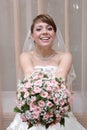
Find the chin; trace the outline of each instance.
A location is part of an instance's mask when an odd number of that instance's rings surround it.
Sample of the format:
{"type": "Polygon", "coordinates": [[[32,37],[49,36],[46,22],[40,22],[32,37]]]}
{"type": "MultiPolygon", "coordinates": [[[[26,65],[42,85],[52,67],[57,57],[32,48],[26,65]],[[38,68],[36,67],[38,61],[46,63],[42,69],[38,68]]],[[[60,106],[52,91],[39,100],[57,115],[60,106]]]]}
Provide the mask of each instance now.
{"type": "Polygon", "coordinates": [[[46,43],[46,42],[39,45],[44,46],[48,47],[52,46],[52,43],[46,43]]]}
{"type": "Polygon", "coordinates": [[[47,49],[48,48],[52,48],[52,46],[48,44],[40,46],[47,49]]]}

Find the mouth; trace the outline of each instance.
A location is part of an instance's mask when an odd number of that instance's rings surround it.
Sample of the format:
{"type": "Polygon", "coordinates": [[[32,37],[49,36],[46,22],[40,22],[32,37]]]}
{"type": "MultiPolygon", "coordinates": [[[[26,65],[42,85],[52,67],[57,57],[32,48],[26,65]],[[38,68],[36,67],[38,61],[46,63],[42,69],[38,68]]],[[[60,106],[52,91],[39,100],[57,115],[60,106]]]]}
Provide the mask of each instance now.
{"type": "Polygon", "coordinates": [[[49,41],[50,37],[40,37],[40,40],[44,42],[45,42],[49,41]]]}

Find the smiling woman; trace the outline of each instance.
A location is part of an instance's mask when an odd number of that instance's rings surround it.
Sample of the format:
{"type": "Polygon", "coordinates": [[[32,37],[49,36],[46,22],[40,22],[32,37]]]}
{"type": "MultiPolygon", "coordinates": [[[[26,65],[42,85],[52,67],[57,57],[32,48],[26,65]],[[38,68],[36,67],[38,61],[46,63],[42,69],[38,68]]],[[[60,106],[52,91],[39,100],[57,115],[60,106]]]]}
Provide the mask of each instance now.
{"type": "MultiPolygon", "coordinates": [[[[38,14],[44,13],[49,14],[52,16],[56,23],[57,29],[57,31],[60,30],[62,34],[65,45],[65,49],[67,50],[71,50],[73,57],[73,63],[76,74],[76,78],[70,88],[70,90],[74,91],[73,95],[74,99],[73,100],[73,104],[72,108],[75,115],[78,115],[78,119],[87,130],[87,101],[86,103],[87,97],[87,57],[86,59],[87,53],[87,4],[87,0],[0,0],[0,53],[0,79],[1,85],[0,83],[2,99],[1,97],[0,99],[1,103],[0,104],[0,122],[1,124],[0,129],[2,130],[6,130],[7,127],[13,119],[13,109],[15,105],[16,93],[16,82],[18,79],[22,79],[23,75],[23,72],[21,75],[20,71],[19,58],[20,53],[22,50],[28,31],[31,33],[30,28],[32,23],[32,19],[38,14]],[[3,127],[5,128],[1,128],[1,126],[3,127]]],[[[49,54],[47,57],[44,52],[44,56],[44,58],[39,52],[39,56],[37,53],[33,53],[34,47],[35,49],[35,44],[30,37],[30,35],[28,35],[28,45],[29,45],[32,51],[32,55],[31,61],[35,60],[36,57],[37,61],[36,66],[40,61],[40,65],[45,67],[47,63],[51,66],[51,62],[55,67],[55,60],[53,63],[54,57],[58,60],[58,57],[56,57],[56,53],[54,53],[50,56],[49,54]]],[[[56,39],[54,43],[53,42],[54,47],[52,47],[57,49],[55,50],[61,50],[59,45],[56,39]],[[56,48],[56,45],[58,45],[58,48],[56,48]]],[[[33,67],[35,64],[32,65],[32,70],[28,68],[29,72],[32,73],[33,67]]],[[[26,52],[30,49],[28,48],[23,48],[26,52]]],[[[26,58],[26,56],[23,58],[25,59],[29,62],[26,58]]],[[[44,46],[44,51],[45,53],[45,48],[44,46]]],[[[25,54],[29,56],[27,53],[25,54]]]]}
{"type": "Polygon", "coordinates": [[[70,96],[68,97],[66,96],[70,95],[71,95],[67,88],[70,87],[66,85],[72,65],[72,56],[70,52],[62,52],[61,50],[57,50],[53,49],[53,46],[57,31],[56,25],[55,24],[53,20],[50,16],[45,14],[41,14],[41,15],[36,16],[31,27],[31,37],[34,42],[34,46],[33,50],[29,50],[28,52],[23,52],[20,56],[20,64],[24,74],[24,79],[20,81],[19,81],[18,85],[17,96],[17,107],[15,107],[15,111],[19,113],[20,114],[16,114],[14,121],[11,124],[7,129],[8,130],[59,130],[85,130],[85,129],[76,119],[73,114],[71,110],[70,103],[71,99],[70,96]],[[40,104],[43,100],[44,104],[44,107],[41,107],[40,104]],[[50,104],[52,105],[47,105],[50,104]]]}
{"type": "Polygon", "coordinates": [[[48,47],[46,46],[48,45],[52,46],[56,33],[55,34],[54,30],[52,26],[42,22],[35,24],[35,26],[32,34],[31,35],[33,39],[36,44],[34,45],[39,46],[41,47],[42,44],[42,48],[44,46],[48,47]]]}
{"type": "MultiPolygon", "coordinates": [[[[57,29],[55,24],[52,18],[48,15],[44,16],[45,15],[41,15],[37,16],[33,21],[33,24],[31,26],[31,36],[35,44],[36,48],[40,47],[41,48],[46,49],[45,51],[46,53],[45,54],[49,51],[46,52],[47,49],[51,48],[52,48],[52,45],[55,38],[57,29]],[[44,47],[46,48],[43,48],[44,47]]],[[[48,55],[50,55],[49,53],[48,55]]]]}

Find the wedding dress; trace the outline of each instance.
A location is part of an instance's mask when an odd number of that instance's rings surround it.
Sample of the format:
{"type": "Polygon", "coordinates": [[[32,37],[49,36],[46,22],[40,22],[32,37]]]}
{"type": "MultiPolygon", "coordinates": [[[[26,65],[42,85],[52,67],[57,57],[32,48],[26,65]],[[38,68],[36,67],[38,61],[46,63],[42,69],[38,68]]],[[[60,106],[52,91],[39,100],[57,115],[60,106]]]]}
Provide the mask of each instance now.
{"type": "MultiPolygon", "coordinates": [[[[86,130],[77,120],[71,111],[70,113],[69,111],[69,117],[65,117],[65,126],[61,126],[58,122],[57,124],[51,126],[47,129],[43,126],[39,125],[38,126],[34,126],[28,129],[28,126],[26,122],[22,122],[22,120],[20,116],[20,114],[16,114],[16,115],[13,121],[7,129],[7,130],[86,130]]],[[[35,70],[40,69],[42,69],[49,72],[50,74],[50,72],[54,74],[53,75],[55,74],[57,67],[55,66],[37,66],[36,65],[35,70]]]]}

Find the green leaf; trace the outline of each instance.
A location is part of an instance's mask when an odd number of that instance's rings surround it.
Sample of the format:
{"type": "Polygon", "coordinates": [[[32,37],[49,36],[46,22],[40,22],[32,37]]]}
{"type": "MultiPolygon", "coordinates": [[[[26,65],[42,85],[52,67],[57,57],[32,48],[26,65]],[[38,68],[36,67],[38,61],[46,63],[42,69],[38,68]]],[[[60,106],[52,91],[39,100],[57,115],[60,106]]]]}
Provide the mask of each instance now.
{"type": "Polygon", "coordinates": [[[69,118],[69,117],[66,113],[64,116],[69,118]]]}
{"type": "Polygon", "coordinates": [[[50,112],[51,109],[48,107],[47,108],[47,112],[50,112]]]}
{"type": "Polygon", "coordinates": [[[45,126],[47,130],[49,126],[49,125],[50,124],[46,124],[45,126]]]}
{"type": "Polygon", "coordinates": [[[44,78],[48,78],[49,77],[45,74],[44,73],[44,78]]]}
{"type": "Polygon", "coordinates": [[[14,110],[14,112],[22,113],[22,111],[17,107],[15,107],[14,110]]]}
{"type": "Polygon", "coordinates": [[[28,110],[29,110],[29,105],[28,107],[27,102],[25,105],[20,108],[24,111],[22,112],[24,112],[28,110]]]}
{"type": "Polygon", "coordinates": [[[37,95],[36,98],[37,101],[41,100],[43,98],[39,95],[37,95]]]}
{"type": "Polygon", "coordinates": [[[23,97],[24,96],[24,92],[21,92],[21,96],[23,97]]]}
{"type": "Polygon", "coordinates": [[[24,83],[28,82],[28,80],[24,80],[20,82],[23,84],[26,84],[24,83]]]}
{"type": "Polygon", "coordinates": [[[65,126],[65,121],[64,117],[62,117],[60,123],[61,125],[65,126]]]}
{"type": "Polygon", "coordinates": [[[31,123],[28,125],[28,129],[32,127],[33,125],[31,123]]]}

